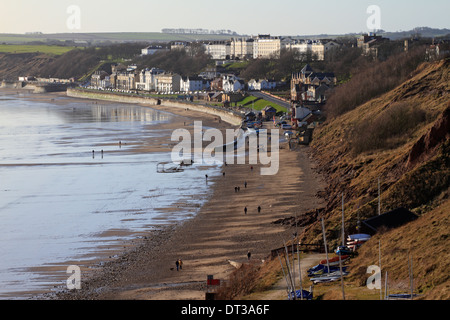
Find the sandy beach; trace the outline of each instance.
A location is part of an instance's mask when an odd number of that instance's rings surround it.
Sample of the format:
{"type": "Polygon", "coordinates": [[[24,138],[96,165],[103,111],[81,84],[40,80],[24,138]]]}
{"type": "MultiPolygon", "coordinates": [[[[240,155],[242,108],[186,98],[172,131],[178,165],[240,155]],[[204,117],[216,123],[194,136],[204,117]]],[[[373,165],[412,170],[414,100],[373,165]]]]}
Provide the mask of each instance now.
{"type": "MultiPolygon", "coordinates": [[[[318,191],[323,190],[325,183],[315,171],[306,146],[296,146],[290,151],[286,143],[280,143],[280,163],[277,175],[260,175],[260,164],[230,164],[222,166],[223,175],[208,178],[206,182],[211,189],[206,202],[193,217],[179,224],[170,224],[145,234],[141,234],[133,241],[125,243],[123,248],[117,249],[117,255],[107,261],[94,261],[89,268],[84,268],[82,275],[82,288],[78,290],[64,291],[49,295],[41,296],[37,299],[75,299],[200,300],[205,300],[206,283],[207,275],[213,275],[215,279],[225,280],[235,268],[230,262],[259,264],[269,257],[271,250],[282,246],[284,241],[290,240],[295,229],[279,224],[273,224],[276,220],[301,214],[323,206],[323,200],[317,196],[318,191]],[[175,262],[178,258],[183,261],[183,268],[177,272],[175,262]],[[251,260],[247,259],[247,252],[251,251],[251,260]],[[235,187],[239,187],[239,191],[235,191],[235,187]],[[247,214],[243,211],[247,206],[247,214]]],[[[162,129],[171,130],[182,127],[191,128],[193,121],[202,121],[203,126],[216,128],[223,130],[234,127],[213,116],[183,109],[170,108],[163,106],[152,106],[152,108],[170,112],[179,116],[175,121],[163,125],[162,129]]],[[[148,148],[144,145],[135,147],[135,152],[169,151],[174,144],[168,136],[168,141],[161,141],[161,147],[156,150],[148,148]]],[[[32,99],[49,99],[62,93],[37,95],[32,99]]],[[[187,204],[179,203],[166,210],[168,215],[187,204]]],[[[272,122],[265,122],[265,128],[272,128],[272,122]]],[[[87,99],[85,103],[96,103],[87,99]]],[[[117,230],[118,238],[121,231],[117,230]]]]}
{"type": "MultiPolygon", "coordinates": [[[[229,164],[221,168],[224,175],[206,180],[213,190],[207,202],[200,209],[196,216],[178,225],[173,225],[149,234],[138,244],[132,247],[115,260],[109,262],[85,283],[81,289],[57,295],[58,299],[102,299],[203,300],[205,295],[207,275],[213,275],[215,279],[225,280],[235,268],[230,262],[247,263],[262,263],[270,254],[270,250],[280,247],[286,241],[292,238],[293,229],[273,222],[279,219],[294,216],[323,206],[323,200],[317,197],[317,192],[323,188],[324,183],[314,169],[308,154],[308,147],[298,146],[290,150],[285,143],[280,145],[280,166],[277,175],[259,175],[260,164],[253,165],[253,171],[249,164],[229,164]],[[183,268],[177,272],[175,263],[178,258],[183,261],[183,268]],[[247,258],[247,251],[251,252],[250,262],[247,258]],[[235,187],[239,187],[239,191],[235,192],[235,187]],[[243,211],[247,206],[247,214],[243,211]],[[257,207],[261,207],[259,214],[257,207]]],[[[167,110],[163,105],[156,108],[173,112],[191,120],[202,120],[204,125],[210,125],[223,130],[230,126],[211,116],[183,110],[167,110]]],[[[271,123],[267,122],[266,127],[272,127],[271,123]]]]}

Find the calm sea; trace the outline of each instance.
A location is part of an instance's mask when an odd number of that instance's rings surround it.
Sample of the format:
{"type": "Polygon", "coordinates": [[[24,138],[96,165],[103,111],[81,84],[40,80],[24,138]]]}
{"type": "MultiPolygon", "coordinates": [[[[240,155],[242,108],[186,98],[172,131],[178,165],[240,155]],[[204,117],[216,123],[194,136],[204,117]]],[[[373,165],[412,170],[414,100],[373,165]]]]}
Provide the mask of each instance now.
{"type": "Polygon", "coordinates": [[[137,153],[132,146],[152,143],[152,138],[171,135],[167,130],[158,130],[158,124],[171,121],[175,115],[145,107],[125,104],[75,102],[64,97],[56,97],[54,102],[34,101],[23,95],[7,95],[0,92],[0,299],[16,299],[29,298],[31,293],[63,285],[60,273],[65,273],[67,265],[82,263],[86,260],[107,257],[112,249],[123,241],[135,237],[137,233],[191,217],[205,198],[209,188],[205,182],[205,173],[212,177],[220,172],[217,167],[202,167],[194,165],[179,173],[157,173],[157,162],[170,161],[170,153],[137,153]],[[188,204],[186,208],[171,210],[163,209],[182,202],[188,204]]]}

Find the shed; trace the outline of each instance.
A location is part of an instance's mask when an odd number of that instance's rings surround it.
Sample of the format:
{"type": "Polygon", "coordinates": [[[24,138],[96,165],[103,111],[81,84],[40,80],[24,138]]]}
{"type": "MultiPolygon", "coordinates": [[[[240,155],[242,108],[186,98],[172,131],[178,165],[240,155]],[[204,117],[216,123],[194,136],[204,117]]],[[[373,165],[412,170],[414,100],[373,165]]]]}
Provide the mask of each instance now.
{"type": "Polygon", "coordinates": [[[389,228],[396,228],[418,218],[418,216],[413,213],[405,208],[401,207],[393,210],[373,217],[363,221],[362,224],[362,228],[365,233],[373,234],[377,232],[380,228],[384,227],[389,228]]]}
{"type": "Polygon", "coordinates": [[[270,119],[274,117],[272,116],[275,116],[277,111],[275,108],[269,105],[268,105],[262,110],[262,114],[266,119],[270,119]]]}

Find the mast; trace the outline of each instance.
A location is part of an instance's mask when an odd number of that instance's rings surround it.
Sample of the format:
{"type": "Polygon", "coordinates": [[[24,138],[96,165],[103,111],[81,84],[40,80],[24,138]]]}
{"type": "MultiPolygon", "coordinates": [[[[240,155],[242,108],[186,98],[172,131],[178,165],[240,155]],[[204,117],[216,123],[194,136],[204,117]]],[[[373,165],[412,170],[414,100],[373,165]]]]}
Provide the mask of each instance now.
{"type": "Polygon", "coordinates": [[[286,252],[285,256],[287,271],[291,283],[292,289],[294,292],[294,300],[295,298],[295,286],[292,277],[290,269],[290,263],[288,254],[288,250],[285,242],[283,241],[284,242],[285,252],[286,252]]]}
{"type": "Polygon", "coordinates": [[[381,201],[380,186],[380,179],[378,176],[378,215],[381,215],[381,201]]]}
{"type": "MultiPolygon", "coordinates": [[[[300,264],[299,247],[299,239],[297,239],[297,256],[299,275],[300,295],[301,300],[303,300],[303,295],[302,282],[302,278],[300,264]]],[[[296,236],[298,236],[298,229],[297,220],[297,216],[295,213],[296,229],[296,236]]],[[[295,238],[294,239],[295,241],[295,238]]]]}
{"type": "Polygon", "coordinates": [[[409,252],[408,254],[408,262],[410,274],[410,284],[411,296],[411,300],[413,300],[413,293],[414,289],[413,278],[413,270],[412,261],[412,257],[410,258],[409,252]]]}
{"type": "MultiPolygon", "coordinates": [[[[345,240],[344,221],[344,193],[342,193],[342,246],[346,245],[345,244],[345,240]]],[[[344,282],[343,279],[342,263],[341,256],[341,252],[338,253],[339,259],[339,264],[341,276],[341,284],[343,300],[345,300],[344,282]]]]}
{"type": "Polygon", "coordinates": [[[324,244],[326,255],[327,264],[328,270],[328,274],[330,271],[329,263],[328,252],[326,239],[325,232],[324,223],[323,218],[321,218],[322,230],[323,234],[324,244]]]}
{"type": "Polygon", "coordinates": [[[342,246],[346,245],[345,244],[345,238],[344,221],[344,193],[342,193],[342,246]]]}
{"type": "Polygon", "coordinates": [[[302,282],[302,278],[300,264],[299,247],[299,243],[297,243],[297,257],[298,263],[299,277],[300,291],[300,295],[302,301],[303,299],[303,295],[302,282]]]}
{"type": "Polygon", "coordinates": [[[385,277],[385,300],[388,300],[388,273],[386,270],[385,277]]]}
{"type": "Polygon", "coordinates": [[[344,284],[343,275],[342,264],[341,257],[341,253],[340,251],[338,255],[339,257],[339,262],[341,277],[341,282],[342,292],[343,300],[345,300],[345,295],[344,284]]]}
{"type": "Polygon", "coordinates": [[[277,254],[279,259],[283,274],[284,278],[285,278],[287,287],[287,291],[289,299],[291,299],[291,293],[290,286],[288,281],[287,276],[284,270],[280,256],[279,255],[277,251],[277,254]]]}
{"type": "Polygon", "coordinates": [[[379,259],[380,275],[380,300],[382,300],[382,288],[381,275],[382,277],[381,268],[381,240],[379,240],[379,259]]]}

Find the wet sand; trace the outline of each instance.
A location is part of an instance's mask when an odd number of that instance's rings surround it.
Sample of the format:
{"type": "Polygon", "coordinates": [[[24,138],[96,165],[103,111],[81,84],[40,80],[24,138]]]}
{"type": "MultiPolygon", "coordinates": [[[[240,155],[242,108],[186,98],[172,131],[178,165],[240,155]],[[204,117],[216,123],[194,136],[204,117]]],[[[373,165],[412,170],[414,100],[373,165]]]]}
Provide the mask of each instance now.
{"type": "MultiPolygon", "coordinates": [[[[225,175],[209,177],[207,183],[212,189],[207,202],[199,210],[195,216],[179,224],[170,224],[148,233],[137,236],[135,240],[127,242],[107,261],[92,261],[90,267],[82,268],[82,288],[38,297],[48,299],[97,299],[204,300],[205,296],[207,275],[213,275],[215,279],[226,280],[234,268],[230,261],[242,263],[260,263],[270,255],[270,250],[283,246],[283,241],[291,239],[294,229],[273,222],[279,219],[302,214],[310,210],[323,206],[323,200],[317,197],[317,192],[323,189],[325,184],[321,177],[315,172],[308,154],[308,147],[296,146],[293,150],[289,150],[286,143],[281,143],[279,172],[275,175],[260,175],[260,165],[249,165],[229,164],[221,168],[225,175]],[[183,269],[177,272],[175,262],[178,258],[183,260],[183,269]],[[250,262],[246,259],[248,251],[252,252],[250,262]],[[240,191],[235,192],[236,186],[240,186],[240,191]],[[247,214],[244,213],[244,207],[248,208],[247,214]],[[259,205],[262,212],[256,211],[259,205]],[[247,180],[247,188],[243,186],[247,180]]],[[[216,117],[187,110],[170,108],[162,106],[152,106],[152,108],[170,112],[179,116],[176,121],[164,125],[164,129],[171,130],[184,126],[191,128],[194,120],[201,120],[204,125],[224,130],[232,127],[216,117]]],[[[157,151],[170,150],[174,143],[161,141],[161,146],[157,151]]],[[[155,152],[154,148],[138,146],[135,152],[155,152]]],[[[170,208],[166,208],[169,216],[171,211],[189,204],[180,203],[170,208]]],[[[57,94],[36,95],[36,99],[48,99],[57,94]]],[[[264,127],[272,128],[271,122],[267,122],[264,127]]],[[[87,99],[87,103],[95,103],[87,99]]],[[[120,229],[116,235],[120,237],[120,229]]]]}
{"type": "Polygon", "coordinates": [[[263,176],[259,174],[260,165],[246,165],[230,164],[221,168],[224,175],[209,179],[207,183],[213,188],[212,194],[196,216],[178,225],[169,226],[157,232],[151,233],[137,246],[105,266],[89,281],[83,284],[83,288],[59,295],[57,299],[87,299],[190,300],[205,300],[207,275],[213,275],[215,279],[225,280],[235,268],[230,262],[261,264],[270,254],[270,250],[283,246],[283,241],[290,240],[295,229],[272,223],[278,219],[299,215],[310,210],[323,206],[323,200],[317,197],[317,192],[323,188],[324,183],[311,167],[311,162],[306,147],[297,146],[295,150],[288,150],[286,144],[281,144],[280,157],[280,167],[278,173],[272,176],[263,176]],[[183,269],[177,272],[175,262],[178,258],[183,261],[183,269]],[[247,259],[247,251],[251,251],[251,260],[247,259]],[[236,186],[241,187],[239,192],[234,191],[236,186]],[[246,215],[243,207],[249,208],[246,215]],[[259,205],[262,212],[256,211],[259,205]],[[247,188],[243,187],[247,180],[247,188]]]}

